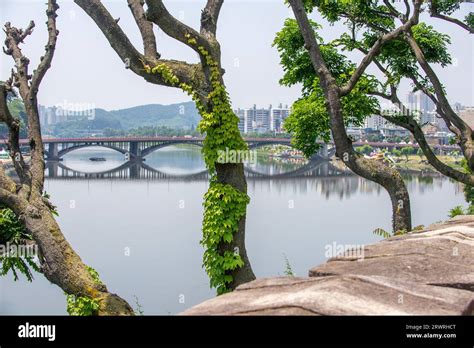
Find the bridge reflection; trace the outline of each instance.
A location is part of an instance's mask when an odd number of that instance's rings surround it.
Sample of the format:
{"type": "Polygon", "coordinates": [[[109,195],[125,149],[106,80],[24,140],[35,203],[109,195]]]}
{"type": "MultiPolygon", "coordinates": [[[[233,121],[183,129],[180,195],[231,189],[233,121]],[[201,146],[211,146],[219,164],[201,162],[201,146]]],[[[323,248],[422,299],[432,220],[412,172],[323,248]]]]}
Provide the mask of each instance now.
{"type": "MultiPolygon", "coordinates": [[[[209,174],[207,170],[200,171],[195,173],[177,174],[167,173],[151,166],[141,161],[129,161],[117,167],[98,172],[87,172],[71,168],[62,162],[54,161],[46,162],[46,176],[50,179],[60,178],[85,179],[135,179],[154,180],[167,179],[181,181],[197,181],[209,179],[209,174]]],[[[314,157],[305,164],[296,169],[285,172],[273,173],[265,173],[249,167],[245,167],[246,176],[250,178],[261,179],[277,178],[279,179],[305,177],[326,177],[348,175],[348,172],[338,169],[327,160],[320,157],[314,157]]]]}

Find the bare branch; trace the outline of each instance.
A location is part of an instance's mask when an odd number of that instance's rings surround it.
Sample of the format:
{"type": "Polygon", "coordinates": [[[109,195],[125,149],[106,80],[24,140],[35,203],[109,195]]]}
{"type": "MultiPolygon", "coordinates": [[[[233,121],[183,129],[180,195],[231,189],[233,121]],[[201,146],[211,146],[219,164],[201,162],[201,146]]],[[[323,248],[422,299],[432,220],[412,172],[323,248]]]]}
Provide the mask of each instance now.
{"type": "Polygon", "coordinates": [[[0,188],[0,204],[4,205],[16,212],[18,211],[27,204],[27,202],[23,200],[20,196],[4,188],[0,188]]]}
{"type": "Polygon", "coordinates": [[[427,142],[424,134],[419,124],[412,118],[407,118],[407,122],[402,121],[399,117],[391,117],[386,115],[380,114],[386,120],[410,131],[413,136],[429,162],[434,168],[442,174],[467,185],[474,186],[474,175],[473,175],[459,171],[441,161],[434,152],[427,142]]]}
{"type": "Polygon", "coordinates": [[[440,19],[457,25],[471,34],[473,34],[474,32],[474,28],[471,27],[462,21],[458,19],[439,13],[438,10],[432,0],[430,0],[430,15],[431,17],[440,19]]]}
{"type": "Polygon", "coordinates": [[[424,0],[415,0],[415,10],[413,15],[406,23],[394,30],[390,32],[379,37],[365,57],[364,57],[346,85],[340,88],[340,96],[344,96],[350,93],[355,86],[366,69],[371,63],[375,57],[379,54],[380,50],[385,43],[396,38],[400,35],[405,32],[418,23],[419,16],[421,5],[424,0]]]}
{"type": "Polygon", "coordinates": [[[59,8],[55,0],[48,0],[48,7],[46,11],[47,17],[48,40],[45,49],[45,55],[41,59],[40,63],[34,73],[32,78],[30,87],[32,94],[36,95],[38,91],[39,86],[47,71],[51,66],[51,64],[56,46],[57,39],[59,32],[56,27],[56,19],[57,15],[56,12],[59,8]]]}
{"type": "Polygon", "coordinates": [[[9,177],[7,175],[4,168],[3,164],[0,163],[0,188],[1,188],[9,192],[14,193],[16,192],[16,185],[14,181],[9,177]]]}
{"type": "Polygon", "coordinates": [[[408,0],[404,0],[405,8],[406,8],[405,17],[407,20],[410,16],[411,8],[408,0]]]}
{"type": "Polygon", "coordinates": [[[418,62],[429,79],[434,88],[437,99],[441,108],[443,112],[445,112],[454,125],[463,132],[470,131],[469,127],[454,111],[451,107],[445,95],[443,87],[438,77],[427,61],[422,50],[416,41],[413,37],[411,33],[407,33],[406,38],[412,50],[416,57],[418,62]]]}
{"type": "Polygon", "coordinates": [[[28,172],[28,168],[21,153],[21,151],[19,142],[20,138],[20,121],[12,116],[8,108],[7,101],[8,87],[0,82],[0,122],[4,122],[7,126],[9,131],[9,135],[8,146],[13,163],[16,171],[22,183],[30,183],[30,177],[28,172]]]}
{"type": "Polygon", "coordinates": [[[153,31],[153,23],[146,19],[145,12],[143,7],[144,3],[144,0],[128,0],[128,4],[131,11],[134,17],[141,34],[144,48],[144,53],[147,58],[152,60],[159,59],[160,55],[157,51],[157,46],[156,39],[155,35],[153,31]]]}
{"type": "Polygon", "coordinates": [[[194,85],[200,78],[199,64],[190,64],[182,61],[172,60],[158,60],[150,59],[141,54],[133,45],[127,36],[112,16],[104,6],[100,0],[75,0],[75,3],[81,7],[95,22],[119,57],[124,63],[125,67],[130,69],[138,75],[143,77],[148,82],[160,85],[174,87],[159,74],[149,74],[144,70],[144,65],[156,66],[158,64],[165,64],[173,71],[180,81],[194,85]]]}
{"type": "Polygon", "coordinates": [[[169,13],[162,0],[145,0],[148,7],[146,14],[147,19],[159,26],[167,35],[181,42],[191,48],[199,54],[202,55],[198,48],[201,46],[205,48],[209,52],[213,51],[207,38],[192,28],[188,26],[174,17],[169,13]],[[195,39],[195,42],[190,41],[195,39]]]}
{"type": "Polygon", "coordinates": [[[201,17],[201,34],[208,38],[215,38],[216,34],[217,26],[218,19],[223,2],[223,0],[208,0],[206,5],[202,12],[201,17]]]}
{"type": "Polygon", "coordinates": [[[391,4],[389,0],[383,0],[384,4],[386,5],[393,17],[402,19],[402,14],[396,10],[396,8],[391,4]]]}
{"type": "Polygon", "coordinates": [[[12,77],[9,81],[14,84],[14,86],[19,88],[21,95],[28,97],[30,88],[29,85],[29,80],[31,79],[28,68],[30,62],[28,58],[24,56],[19,46],[23,41],[27,35],[32,33],[32,29],[35,23],[31,21],[26,31],[12,26],[10,22],[6,22],[4,30],[6,36],[4,52],[8,55],[11,55],[15,62],[16,71],[12,71],[12,77]]]}

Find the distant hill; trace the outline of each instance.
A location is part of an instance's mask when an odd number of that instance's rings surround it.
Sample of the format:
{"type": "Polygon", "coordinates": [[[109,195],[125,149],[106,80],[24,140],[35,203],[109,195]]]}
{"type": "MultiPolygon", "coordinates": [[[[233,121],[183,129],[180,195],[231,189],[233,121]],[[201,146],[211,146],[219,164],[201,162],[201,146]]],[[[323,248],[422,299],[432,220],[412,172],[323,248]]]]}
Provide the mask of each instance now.
{"type": "MultiPolygon", "coordinates": [[[[124,109],[106,112],[109,115],[114,119],[120,122],[123,130],[147,126],[165,126],[169,128],[179,128],[188,129],[195,128],[200,120],[200,116],[193,102],[187,102],[176,104],[167,105],[153,104],[140,106],[124,109]]],[[[98,109],[96,112],[96,116],[105,111],[98,109]]]]}
{"type": "Polygon", "coordinates": [[[67,120],[48,127],[45,127],[48,133],[57,136],[78,136],[89,130],[99,132],[108,129],[121,130],[126,131],[142,127],[158,127],[163,126],[173,129],[195,129],[200,119],[200,116],[193,102],[166,105],[154,104],[140,106],[124,109],[109,111],[102,109],[95,109],[95,116],[92,120],[85,117],[73,117],[69,116],[67,120]]]}

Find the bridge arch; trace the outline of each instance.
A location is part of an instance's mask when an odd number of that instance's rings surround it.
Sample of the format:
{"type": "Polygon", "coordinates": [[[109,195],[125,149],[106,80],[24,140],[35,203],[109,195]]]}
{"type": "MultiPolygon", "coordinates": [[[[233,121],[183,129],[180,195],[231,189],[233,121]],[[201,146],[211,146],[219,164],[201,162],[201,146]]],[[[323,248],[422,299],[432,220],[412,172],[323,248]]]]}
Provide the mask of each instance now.
{"type": "Polygon", "coordinates": [[[58,166],[62,169],[73,173],[85,175],[104,175],[111,174],[122,171],[128,169],[134,164],[132,161],[128,161],[116,167],[97,172],[89,172],[83,171],[66,166],[63,162],[58,162],[58,166]]]}
{"type": "MultiPolygon", "coordinates": [[[[81,145],[76,145],[62,149],[62,150],[58,151],[58,158],[62,158],[63,157],[67,154],[74,151],[84,148],[93,147],[98,147],[107,148],[116,151],[125,155],[128,154],[133,158],[135,155],[131,153],[127,150],[126,149],[111,145],[107,144],[79,144],[81,145]]],[[[48,159],[51,155],[50,154],[46,152],[48,159]]]]}
{"type": "Polygon", "coordinates": [[[141,151],[141,157],[145,157],[158,150],[162,148],[168,147],[174,145],[178,145],[183,144],[192,145],[200,147],[203,147],[203,143],[200,141],[176,141],[174,142],[167,142],[159,144],[152,145],[142,150],[141,151]]]}

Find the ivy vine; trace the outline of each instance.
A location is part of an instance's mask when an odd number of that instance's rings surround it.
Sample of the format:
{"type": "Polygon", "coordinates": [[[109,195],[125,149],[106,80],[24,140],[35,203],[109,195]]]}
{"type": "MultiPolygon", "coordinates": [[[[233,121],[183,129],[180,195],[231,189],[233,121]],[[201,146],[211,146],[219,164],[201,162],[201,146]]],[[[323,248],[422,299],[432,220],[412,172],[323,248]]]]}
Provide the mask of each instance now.
{"type": "MultiPolygon", "coordinates": [[[[85,296],[79,296],[72,294],[67,294],[66,300],[67,304],[67,311],[69,315],[74,316],[93,316],[98,315],[100,305],[98,300],[85,296]]],[[[87,271],[93,279],[96,284],[102,285],[98,272],[94,269],[92,267],[86,266],[87,271]]]]}
{"type": "MultiPolygon", "coordinates": [[[[180,80],[171,68],[165,64],[159,64],[153,67],[144,64],[145,72],[152,74],[159,74],[165,82],[174,87],[179,87],[193,99],[201,116],[198,128],[201,133],[206,134],[202,151],[205,162],[211,176],[209,189],[204,197],[203,237],[201,243],[206,249],[203,258],[203,265],[210,279],[210,286],[216,288],[218,294],[229,292],[228,285],[233,281],[232,272],[245,265],[238,250],[228,250],[220,245],[230,245],[233,240],[234,233],[238,231],[239,222],[244,215],[250,199],[246,193],[239,190],[228,184],[219,183],[216,174],[216,164],[220,151],[233,150],[248,150],[248,146],[241,136],[238,127],[239,120],[232,109],[227,91],[221,80],[221,71],[219,65],[202,45],[197,47],[209,70],[209,81],[211,89],[207,95],[203,96],[192,86],[180,80]]],[[[186,33],[187,42],[192,45],[197,45],[197,40],[186,33]]]]}
{"type": "MultiPolygon", "coordinates": [[[[0,205],[0,245],[5,246],[19,246],[25,244],[24,242],[32,240],[32,236],[27,232],[23,224],[11,209],[2,207],[0,205]]],[[[40,267],[36,264],[34,255],[21,255],[11,250],[4,250],[6,253],[0,252],[0,276],[4,276],[11,272],[14,277],[14,281],[19,280],[19,273],[24,275],[29,282],[30,282],[34,279],[32,271],[41,272],[40,267]]]]}

